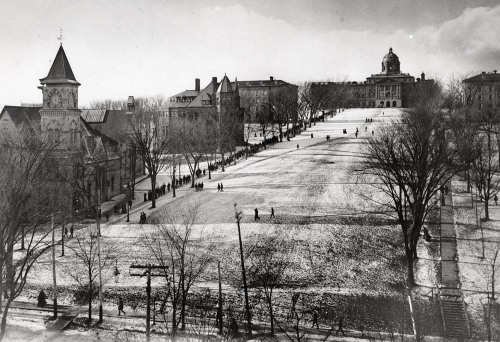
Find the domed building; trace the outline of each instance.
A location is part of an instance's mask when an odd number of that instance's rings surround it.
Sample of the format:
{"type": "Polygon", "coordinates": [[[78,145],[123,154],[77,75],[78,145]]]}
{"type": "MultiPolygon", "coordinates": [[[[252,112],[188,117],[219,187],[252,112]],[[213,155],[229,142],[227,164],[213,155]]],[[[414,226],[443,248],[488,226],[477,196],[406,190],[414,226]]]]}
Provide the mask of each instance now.
{"type": "MultiPolygon", "coordinates": [[[[411,99],[413,91],[417,84],[429,83],[433,83],[433,80],[426,80],[423,72],[420,78],[416,78],[407,73],[402,73],[400,68],[401,64],[398,56],[394,53],[392,48],[389,48],[389,52],[382,57],[381,68],[381,72],[377,74],[373,74],[362,82],[348,82],[349,91],[347,99],[341,106],[349,108],[371,108],[375,107],[382,108],[393,107],[398,108],[411,106],[411,99]]],[[[320,83],[315,83],[315,87],[320,88],[325,87],[337,87],[342,84],[331,82],[324,82],[320,83]]]]}

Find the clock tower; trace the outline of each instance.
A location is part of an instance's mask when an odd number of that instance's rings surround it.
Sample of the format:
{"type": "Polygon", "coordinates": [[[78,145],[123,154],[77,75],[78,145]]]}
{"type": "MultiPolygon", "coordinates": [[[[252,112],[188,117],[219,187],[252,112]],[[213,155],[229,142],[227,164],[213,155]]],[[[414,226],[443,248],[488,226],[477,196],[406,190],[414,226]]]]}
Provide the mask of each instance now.
{"type": "Polygon", "coordinates": [[[76,80],[61,43],[61,45],[48,74],[45,78],[40,79],[41,84],[38,88],[42,90],[43,100],[43,106],[40,111],[41,121],[41,131],[50,135],[61,142],[59,148],[75,147],[79,145],[80,135],[81,130],[80,123],[80,116],[81,112],[78,108],[78,87],[81,85],[76,80]]]}

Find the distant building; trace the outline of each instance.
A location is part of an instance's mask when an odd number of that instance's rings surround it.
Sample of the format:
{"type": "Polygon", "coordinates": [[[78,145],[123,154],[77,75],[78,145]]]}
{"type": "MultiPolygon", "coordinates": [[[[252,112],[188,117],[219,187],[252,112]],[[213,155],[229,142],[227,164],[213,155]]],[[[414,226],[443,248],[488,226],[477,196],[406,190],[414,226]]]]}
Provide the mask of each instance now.
{"type": "Polygon", "coordinates": [[[245,122],[258,122],[270,119],[271,113],[271,109],[269,106],[269,99],[281,91],[287,92],[295,98],[297,98],[298,90],[298,86],[286,82],[281,80],[275,80],[272,76],[267,80],[245,81],[237,81],[233,82],[233,87],[236,83],[238,86],[241,106],[245,111],[245,122]]]}
{"type": "MultiPolygon", "coordinates": [[[[240,106],[244,112],[244,121],[258,122],[262,120],[268,120],[271,112],[269,105],[269,98],[280,91],[287,91],[297,97],[298,86],[280,80],[276,80],[271,76],[269,80],[243,81],[236,80],[230,83],[226,89],[231,91],[225,94],[232,94],[234,101],[238,101],[240,106]]],[[[199,114],[208,110],[214,106],[212,99],[216,91],[220,85],[217,81],[217,77],[213,77],[211,83],[200,92],[200,79],[195,79],[195,89],[191,90],[186,90],[170,97],[167,104],[164,108],[164,117],[175,118],[179,117],[196,118],[199,114]]],[[[162,129],[166,130],[166,123],[162,129]]]]}
{"type": "Polygon", "coordinates": [[[162,107],[162,119],[160,124],[162,132],[166,133],[172,120],[188,120],[197,121],[202,115],[218,115],[228,112],[235,116],[241,127],[241,133],[237,138],[238,142],[243,142],[243,110],[240,106],[240,98],[238,94],[238,88],[237,84],[233,87],[226,74],[220,83],[217,81],[217,77],[213,77],[211,82],[202,90],[200,90],[200,80],[195,78],[195,89],[182,92],[173,96],[169,97],[166,105],[162,107]]]}
{"type": "Polygon", "coordinates": [[[474,109],[479,110],[491,107],[497,107],[500,103],[500,74],[497,73],[497,69],[492,72],[482,72],[482,73],[466,79],[463,81],[465,86],[465,97],[466,95],[465,104],[474,109]]]}
{"type": "Polygon", "coordinates": [[[417,83],[426,83],[431,84],[434,80],[426,80],[424,72],[417,80],[409,74],[401,72],[399,57],[390,48],[388,53],[384,56],[381,65],[381,73],[369,75],[364,82],[348,82],[344,83],[332,82],[317,82],[313,84],[317,91],[326,93],[325,88],[340,88],[342,85],[347,87],[346,95],[342,99],[343,103],[338,105],[338,107],[349,107],[367,108],[380,107],[407,107],[411,106],[411,97],[417,83]]]}

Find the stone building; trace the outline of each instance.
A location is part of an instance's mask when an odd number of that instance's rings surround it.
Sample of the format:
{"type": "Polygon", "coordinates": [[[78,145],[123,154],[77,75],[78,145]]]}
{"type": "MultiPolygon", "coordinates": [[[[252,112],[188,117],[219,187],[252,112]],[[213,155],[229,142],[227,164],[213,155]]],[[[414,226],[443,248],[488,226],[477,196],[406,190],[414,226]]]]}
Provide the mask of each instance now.
{"type": "Polygon", "coordinates": [[[234,115],[241,132],[236,139],[239,143],[244,141],[243,134],[243,110],[240,106],[240,100],[237,84],[233,86],[225,74],[221,82],[218,82],[217,77],[213,77],[212,80],[204,89],[200,90],[200,79],[195,79],[195,89],[182,92],[173,96],[169,97],[166,105],[162,107],[161,112],[162,119],[160,124],[162,133],[166,133],[170,124],[173,120],[189,120],[196,121],[203,116],[209,115],[220,119],[224,116],[230,115],[234,115]]]}
{"type": "Polygon", "coordinates": [[[271,114],[271,109],[269,105],[270,99],[281,91],[288,93],[291,98],[297,99],[298,90],[298,86],[286,82],[282,80],[275,80],[272,76],[267,80],[243,81],[236,81],[232,84],[238,86],[241,105],[245,112],[245,122],[254,122],[269,121],[271,114]]]}
{"type": "Polygon", "coordinates": [[[328,82],[318,82],[314,84],[318,91],[325,92],[322,88],[331,88],[335,94],[335,87],[340,89],[342,85],[347,87],[346,95],[342,99],[343,103],[338,107],[349,107],[368,108],[379,107],[383,108],[390,107],[407,107],[411,106],[411,95],[417,83],[433,83],[433,80],[426,80],[425,74],[422,72],[421,77],[416,79],[408,73],[401,72],[401,64],[398,56],[390,48],[388,53],[383,58],[381,64],[381,72],[367,77],[366,81],[360,82],[353,81],[344,83],[328,82]]]}
{"type": "Polygon", "coordinates": [[[103,124],[111,117],[125,117],[126,110],[121,113],[97,113],[103,117],[100,123],[90,119],[94,116],[86,111],[80,110],[78,104],[78,90],[80,83],[76,80],[65,52],[62,43],[47,76],[41,79],[39,88],[42,92],[42,107],[5,106],[0,114],[0,132],[6,134],[14,134],[27,130],[40,133],[55,142],[57,147],[54,156],[54,176],[53,181],[61,184],[58,188],[62,188],[71,182],[73,195],[72,210],[76,207],[94,207],[124,192],[124,182],[130,178],[130,172],[127,166],[127,157],[124,153],[124,145],[104,127],[113,127],[117,131],[116,119],[107,125],[103,124]]]}
{"type": "Polygon", "coordinates": [[[497,107],[500,103],[500,74],[497,73],[497,69],[492,72],[484,72],[464,80],[465,92],[465,103],[469,106],[476,110],[480,110],[491,107],[497,107]]]}

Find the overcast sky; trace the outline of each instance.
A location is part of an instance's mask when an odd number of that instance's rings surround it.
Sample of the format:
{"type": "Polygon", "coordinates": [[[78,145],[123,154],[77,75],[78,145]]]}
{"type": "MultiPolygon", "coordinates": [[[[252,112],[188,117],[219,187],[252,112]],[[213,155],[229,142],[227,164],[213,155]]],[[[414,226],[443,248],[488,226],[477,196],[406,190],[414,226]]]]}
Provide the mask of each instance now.
{"type": "Polygon", "coordinates": [[[201,1],[108,0],[104,1],[66,0],[0,0],[1,27],[0,32],[0,105],[18,105],[22,102],[41,102],[41,92],[37,88],[40,79],[46,76],[59,47],[59,30],[63,29],[63,45],[76,78],[81,84],[79,94],[81,107],[94,100],[125,99],[129,96],[173,95],[186,89],[194,89],[194,78],[200,78],[204,88],[214,75],[220,79],[226,74],[231,79],[248,80],[267,79],[271,76],[294,83],[310,80],[320,81],[347,77],[351,80],[362,81],[369,75],[380,72],[382,59],[391,46],[400,59],[401,70],[417,77],[423,71],[429,76],[446,79],[451,73],[500,69],[500,5],[498,0],[418,0],[363,1],[359,0],[221,0],[201,1]]]}

